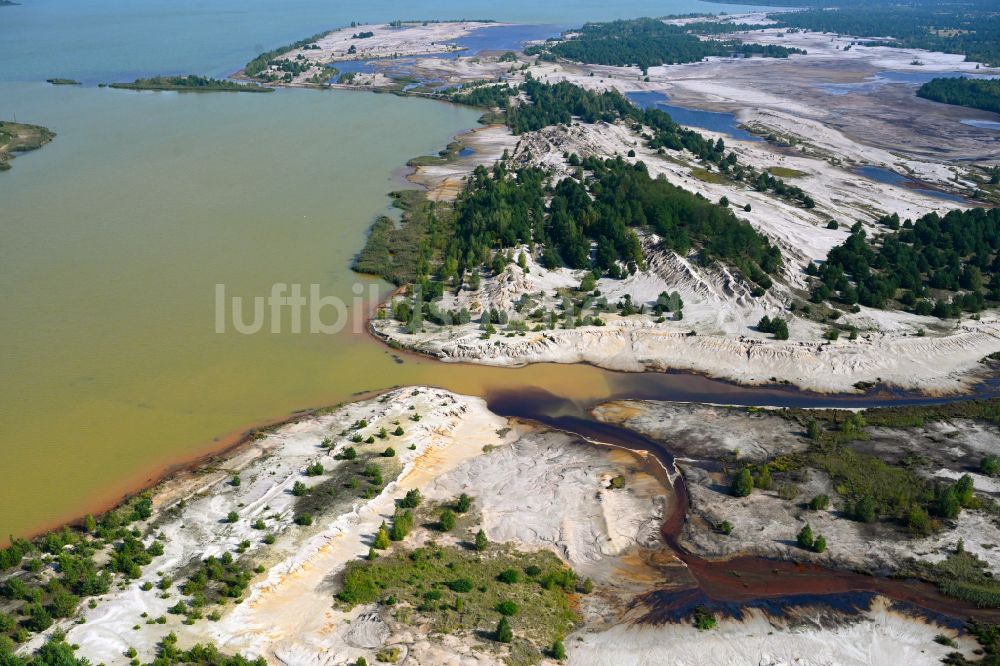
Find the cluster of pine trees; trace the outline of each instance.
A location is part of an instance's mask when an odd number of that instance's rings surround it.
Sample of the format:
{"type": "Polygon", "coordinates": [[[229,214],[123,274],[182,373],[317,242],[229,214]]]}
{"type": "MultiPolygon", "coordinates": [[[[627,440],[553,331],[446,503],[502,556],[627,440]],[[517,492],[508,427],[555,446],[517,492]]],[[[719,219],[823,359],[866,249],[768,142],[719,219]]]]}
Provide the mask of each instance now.
{"type": "Polygon", "coordinates": [[[642,18],[602,23],[589,23],[573,33],[570,38],[527,48],[524,53],[546,57],[558,57],[583,63],[618,66],[636,65],[646,72],[649,67],[670,64],[696,62],[710,56],[753,55],[784,58],[794,53],[805,53],[801,50],[774,45],[749,44],[737,40],[721,41],[712,39],[702,40],[687,26],[669,25],[658,19],[642,18]]]}
{"type": "Polygon", "coordinates": [[[501,161],[491,171],[481,167],[474,172],[466,190],[456,203],[453,235],[439,273],[439,279],[460,278],[465,272],[491,262],[495,250],[527,244],[541,249],[541,263],[547,267],[590,268],[613,277],[645,266],[637,230],[650,229],[663,238],[663,247],[685,255],[697,249],[702,262],[721,261],[740,270],[762,290],[771,285],[769,275],[781,267],[781,252],[748,224],[740,220],[728,209],[670,184],[664,178],[652,179],[643,163],[630,164],[621,159],[578,158],[570,155],[570,163],[579,165],[576,175],[550,184],[547,172],[533,167],[510,171],[501,161]]]}
{"type": "Polygon", "coordinates": [[[917,96],[934,101],[1000,113],[1000,80],[992,79],[971,79],[967,77],[950,77],[948,78],[936,78],[922,85],[917,92],[917,96]]]}
{"type": "Polygon", "coordinates": [[[811,299],[815,302],[833,299],[849,305],[859,304],[884,309],[897,301],[918,314],[957,318],[963,311],[977,312],[985,307],[987,301],[1000,301],[1000,210],[976,209],[948,212],[944,217],[932,212],[914,222],[909,220],[899,225],[898,217],[885,217],[882,223],[898,230],[885,233],[875,245],[868,242],[860,224],[854,226],[848,239],[830,251],[826,261],[820,269],[811,263],[806,269],[815,278],[811,299]]]}

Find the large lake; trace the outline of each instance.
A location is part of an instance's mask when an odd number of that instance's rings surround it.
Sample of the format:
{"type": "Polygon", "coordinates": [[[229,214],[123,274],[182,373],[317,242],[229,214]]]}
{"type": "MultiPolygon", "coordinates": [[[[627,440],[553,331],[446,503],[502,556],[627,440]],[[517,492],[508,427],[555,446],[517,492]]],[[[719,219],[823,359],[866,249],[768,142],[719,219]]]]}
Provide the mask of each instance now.
{"type": "Polygon", "coordinates": [[[143,93],[97,89],[95,84],[157,73],[226,75],[261,51],[353,20],[374,22],[402,18],[481,18],[562,25],[613,18],[728,9],[723,5],[686,1],[586,2],[331,2],[327,0],[142,0],[23,0],[23,6],[0,8],[0,117],[49,126],[59,134],[50,146],[15,159],[12,171],[0,174],[0,308],[3,324],[0,361],[0,534],[24,534],[100,508],[175,463],[190,459],[256,423],[282,418],[294,410],[344,401],[356,392],[421,381],[479,394],[498,388],[532,384],[579,400],[605,395],[625,379],[587,367],[499,370],[406,359],[403,364],[365,336],[348,332],[337,335],[215,333],[214,285],[225,284],[230,295],[265,296],[273,283],[320,284],[324,294],[351,298],[354,283],[366,283],[347,269],[373,216],[387,210],[387,192],[400,187],[398,169],[409,157],[438,151],[456,133],[475,125],[477,112],[440,103],[365,93],[295,90],[262,95],[143,93]],[[41,82],[52,76],[83,80],[84,87],[55,87],[41,82]]]}

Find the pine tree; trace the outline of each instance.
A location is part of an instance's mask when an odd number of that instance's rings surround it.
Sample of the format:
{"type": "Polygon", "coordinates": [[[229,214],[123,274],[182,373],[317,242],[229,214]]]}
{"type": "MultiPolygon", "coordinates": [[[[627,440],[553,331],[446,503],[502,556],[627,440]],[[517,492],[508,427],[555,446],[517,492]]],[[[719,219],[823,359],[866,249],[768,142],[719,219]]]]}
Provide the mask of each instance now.
{"type": "Polygon", "coordinates": [[[763,490],[770,490],[773,486],[773,482],[770,471],[769,466],[765,464],[761,469],[755,482],[755,486],[763,490]]]}
{"type": "Polygon", "coordinates": [[[477,533],[475,537],[475,549],[478,551],[484,551],[488,547],[489,543],[484,531],[481,528],[477,533]]]}
{"type": "Polygon", "coordinates": [[[753,478],[748,468],[743,468],[735,478],[732,485],[731,491],[734,496],[739,497],[745,497],[750,495],[754,487],[754,483],[753,478]]]}
{"type": "Polygon", "coordinates": [[[377,549],[384,549],[388,548],[390,544],[390,540],[387,528],[385,522],[383,521],[378,531],[374,542],[373,547],[377,549]]]}
{"type": "Polygon", "coordinates": [[[797,536],[797,542],[799,546],[805,549],[812,549],[814,545],[814,540],[811,528],[809,524],[806,524],[800,531],[797,536]]]}
{"type": "Polygon", "coordinates": [[[513,632],[507,617],[501,617],[496,630],[496,638],[499,642],[506,643],[511,643],[513,640],[513,632]]]}

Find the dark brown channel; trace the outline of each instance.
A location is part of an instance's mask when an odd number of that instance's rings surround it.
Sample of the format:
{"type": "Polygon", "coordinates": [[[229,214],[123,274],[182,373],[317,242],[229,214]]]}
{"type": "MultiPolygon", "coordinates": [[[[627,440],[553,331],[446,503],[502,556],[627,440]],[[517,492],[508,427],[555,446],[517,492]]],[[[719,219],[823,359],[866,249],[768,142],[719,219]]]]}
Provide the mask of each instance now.
{"type": "MultiPolygon", "coordinates": [[[[850,571],[763,557],[743,556],[722,560],[708,560],[689,552],[680,542],[679,537],[686,521],[689,501],[683,478],[679,474],[671,485],[674,493],[673,508],[660,529],[667,548],[687,566],[695,584],[687,588],[651,591],[640,599],[649,610],[641,620],[655,624],[680,620],[697,607],[705,607],[721,614],[739,618],[748,608],[760,608],[774,615],[781,615],[793,608],[819,606],[850,613],[868,609],[874,596],[881,595],[891,600],[901,610],[931,618],[944,624],[959,626],[969,619],[1000,624],[1000,609],[984,608],[944,595],[933,585],[917,580],[876,576],[850,571]]],[[[497,392],[487,396],[489,408],[499,415],[532,421],[594,441],[634,450],[646,451],[655,456],[671,475],[676,470],[673,456],[662,443],[635,432],[590,418],[586,409],[542,390],[530,389],[516,392],[497,392]]],[[[790,390],[779,396],[778,406],[845,407],[940,403],[946,400],[904,395],[861,398],[857,396],[816,396],[790,390]]]]}

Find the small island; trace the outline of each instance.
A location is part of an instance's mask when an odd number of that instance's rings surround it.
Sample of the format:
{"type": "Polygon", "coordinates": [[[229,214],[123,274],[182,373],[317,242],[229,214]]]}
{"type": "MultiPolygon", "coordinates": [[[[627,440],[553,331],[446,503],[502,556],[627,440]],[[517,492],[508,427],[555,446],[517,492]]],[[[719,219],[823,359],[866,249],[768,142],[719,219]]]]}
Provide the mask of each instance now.
{"type": "Polygon", "coordinates": [[[133,83],[112,83],[108,87],[120,89],[189,92],[241,92],[262,93],[273,92],[274,88],[265,87],[260,85],[239,83],[231,81],[215,79],[193,75],[185,76],[160,76],[136,79],[133,83]]]}
{"type": "Polygon", "coordinates": [[[0,0],[0,7],[7,6],[14,6],[20,4],[11,0],[0,0]]]}
{"type": "Polygon", "coordinates": [[[64,78],[48,78],[45,82],[55,85],[81,85],[81,82],[74,79],[64,78]]]}
{"type": "Polygon", "coordinates": [[[41,126],[4,121],[0,121],[0,171],[5,171],[11,168],[10,162],[14,157],[13,153],[24,152],[35,150],[50,142],[56,134],[47,128],[41,126]]]}

